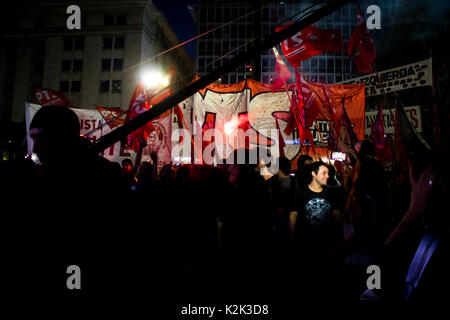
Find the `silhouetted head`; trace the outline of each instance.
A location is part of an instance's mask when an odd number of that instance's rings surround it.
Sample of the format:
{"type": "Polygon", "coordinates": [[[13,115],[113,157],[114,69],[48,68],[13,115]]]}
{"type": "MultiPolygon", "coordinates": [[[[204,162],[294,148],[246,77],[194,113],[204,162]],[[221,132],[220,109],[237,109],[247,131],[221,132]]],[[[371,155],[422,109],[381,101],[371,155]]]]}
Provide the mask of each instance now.
{"type": "Polygon", "coordinates": [[[291,162],[288,158],[284,157],[280,157],[279,160],[279,170],[284,173],[282,174],[288,175],[290,174],[291,168],[291,162]]]}
{"type": "Polygon", "coordinates": [[[369,140],[364,140],[361,144],[358,154],[358,158],[360,159],[366,156],[375,156],[375,145],[369,140]]]}
{"type": "Polygon", "coordinates": [[[37,154],[41,163],[53,163],[59,160],[65,159],[72,154],[76,154],[76,149],[80,144],[80,126],[78,117],[71,109],[59,106],[44,106],[35,114],[31,122],[29,130],[30,137],[33,141],[33,152],[37,154]]]}
{"type": "Polygon", "coordinates": [[[312,157],[308,155],[300,155],[297,160],[297,170],[300,171],[307,165],[311,164],[313,161],[312,157]]]}
{"type": "Polygon", "coordinates": [[[133,167],[133,163],[131,159],[127,158],[125,159],[123,159],[121,163],[122,163],[122,172],[125,174],[130,174],[132,171],[133,167]]]}

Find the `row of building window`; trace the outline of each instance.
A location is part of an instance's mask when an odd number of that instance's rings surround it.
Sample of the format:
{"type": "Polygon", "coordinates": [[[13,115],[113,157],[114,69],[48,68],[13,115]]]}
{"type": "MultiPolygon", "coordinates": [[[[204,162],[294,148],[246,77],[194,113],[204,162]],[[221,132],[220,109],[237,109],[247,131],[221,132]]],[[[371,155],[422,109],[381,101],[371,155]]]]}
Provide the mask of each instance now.
{"type": "MultiPolygon", "coordinates": [[[[113,70],[114,71],[121,71],[123,68],[123,59],[119,58],[121,59],[102,59],[101,64],[101,71],[111,71],[111,66],[113,70]]],[[[77,60],[62,60],[62,64],[61,71],[64,72],[71,72],[69,71],[75,72],[82,71],[83,67],[83,60],[75,59],[77,60]]]]}
{"type": "MultiPolygon", "coordinates": [[[[121,93],[122,91],[122,81],[120,80],[100,80],[99,91],[103,93],[108,92],[117,93],[121,93]]],[[[77,81],[74,80],[70,81],[60,81],[60,86],[59,90],[62,92],[66,93],[70,92],[71,93],[76,93],[81,91],[81,81],[77,81]]]]}
{"type": "MultiPolygon", "coordinates": [[[[114,48],[115,49],[123,49],[124,47],[125,41],[125,37],[123,36],[112,36],[108,37],[103,37],[103,44],[102,48],[105,50],[114,48]]],[[[84,49],[84,38],[82,37],[77,37],[73,38],[64,38],[63,43],[63,51],[82,50],[84,49]]]]}
{"type": "MultiPolygon", "coordinates": [[[[273,4],[269,7],[264,7],[261,11],[257,11],[251,15],[250,9],[246,7],[234,8],[219,7],[215,8],[200,8],[200,22],[209,21],[212,23],[225,23],[243,16],[250,14],[246,17],[241,19],[241,21],[249,20],[253,19],[253,15],[258,15],[262,17],[263,21],[277,22],[294,16],[311,6],[312,3],[284,5],[276,6],[273,4]]],[[[328,20],[341,20],[351,19],[356,17],[356,10],[354,6],[348,5],[336,11],[324,18],[328,20]]]]}
{"type": "Polygon", "coordinates": [[[127,23],[127,19],[126,15],[107,15],[105,16],[104,17],[104,25],[107,26],[119,26],[126,25],[127,23]]]}

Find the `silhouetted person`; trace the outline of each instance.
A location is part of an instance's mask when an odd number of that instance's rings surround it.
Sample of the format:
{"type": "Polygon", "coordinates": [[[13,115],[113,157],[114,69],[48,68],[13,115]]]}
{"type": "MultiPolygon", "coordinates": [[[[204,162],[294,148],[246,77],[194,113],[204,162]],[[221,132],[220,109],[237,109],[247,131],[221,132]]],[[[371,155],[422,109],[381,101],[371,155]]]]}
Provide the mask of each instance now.
{"type": "Polygon", "coordinates": [[[278,165],[279,169],[278,172],[266,181],[270,189],[273,203],[273,209],[276,213],[276,221],[274,226],[276,231],[277,239],[277,244],[280,250],[287,251],[291,244],[289,226],[289,214],[293,196],[296,189],[296,184],[295,177],[290,176],[291,168],[291,161],[285,157],[280,157],[278,160],[278,165]]]}
{"type": "Polygon", "coordinates": [[[136,181],[133,170],[133,163],[131,159],[127,158],[125,159],[123,159],[121,163],[122,165],[122,174],[125,180],[129,186],[131,189],[131,187],[136,181]]]}
{"type": "Polygon", "coordinates": [[[40,108],[31,121],[29,133],[34,142],[33,150],[38,156],[40,164],[30,181],[32,193],[26,195],[28,200],[17,229],[17,267],[15,271],[15,288],[25,293],[31,291],[58,296],[78,294],[94,297],[98,294],[112,293],[131,280],[123,263],[134,264],[128,257],[132,250],[129,244],[130,238],[128,232],[130,228],[125,217],[125,208],[121,205],[127,202],[128,190],[121,177],[120,171],[107,160],[90,151],[88,139],[80,137],[79,119],[73,111],[65,107],[47,106],[40,108]],[[81,272],[81,290],[68,290],[66,283],[68,277],[67,268],[72,265],[80,266],[81,272]],[[116,196],[120,194],[120,202],[116,196]]]}
{"type": "Polygon", "coordinates": [[[429,165],[423,170],[417,163],[410,166],[409,173],[411,188],[410,205],[400,222],[385,242],[383,249],[376,262],[380,267],[382,274],[382,284],[380,290],[374,289],[375,295],[384,300],[426,302],[431,302],[440,305],[447,302],[450,296],[448,289],[450,285],[450,279],[447,274],[450,267],[448,253],[450,249],[450,219],[445,209],[448,199],[448,175],[446,176],[444,170],[429,161],[429,165]]]}
{"type": "Polygon", "coordinates": [[[308,184],[308,182],[310,174],[310,165],[313,161],[312,157],[308,155],[300,155],[298,159],[297,160],[297,168],[296,175],[298,188],[301,188],[308,184]]]}

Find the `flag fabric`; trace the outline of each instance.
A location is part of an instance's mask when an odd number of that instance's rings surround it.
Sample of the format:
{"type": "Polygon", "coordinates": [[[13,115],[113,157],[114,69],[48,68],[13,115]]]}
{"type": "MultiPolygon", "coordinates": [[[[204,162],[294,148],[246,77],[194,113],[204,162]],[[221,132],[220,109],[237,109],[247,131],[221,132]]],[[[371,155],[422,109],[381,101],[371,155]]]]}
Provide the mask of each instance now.
{"type": "Polygon", "coordinates": [[[384,135],[383,120],[383,103],[381,99],[380,103],[380,107],[378,111],[376,119],[373,123],[372,125],[370,137],[372,140],[376,148],[380,150],[384,148],[386,144],[386,140],[384,135]]]}
{"type": "Polygon", "coordinates": [[[124,124],[125,122],[126,114],[119,108],[113,108],[103,107],[96,105],[95,106],[98,111],[102,116],[107,123],[110,128],[113,129],[124,124]]]}
{"type": "Polygon", "coordinates": [[[348,153],[354,156],[354,154],[350,130],[354,132],[357,140],[364,140],[365,100],[365,95],[364,84],[352,85],[346,85],[326,84],[310,82],[309,89],[316,95],[312,105],[308,108],[307,115],[307,128],[313,131],[314,144],[323,144],[321,140],[324,140],[326,147],[330,148],[337,147],[338,150],[335,149],[331,151],[339,151],[348,153]],[[330,139],[335,145],[327,145],[330,139]]]}
{"type": "Polygon", "coordinates": [[[411,157],[412,154],[426,152],[431,150],[430,146],[427,143],[424,139],[420,136],[412,125],[406,114],[405,110],[401,106],[397,106],[396,123],[396,129],[398,133],[395,138],[399,140],[396,144],[400,149],[405,149],[401,152],[407,156],[405,157],[411,157]]]}
{"type": "Polygon", "coordinates": [[[274,90],[280,90],[284,85],[285,87],[291,75],[291,74],[286,64],[280,55],[276,47],[273,47],[272,49],[275,56],[276,63],[275,70],[275,79],[272,83],[274,90]]]}
{"type": "Polygon", "coordinates": [[[375,155],[383,164],[386,160],[388,162],[392,162],[392,151],[389,143],[387,142],[384,131],[383,105],[383,101],[381,99],[380,103],[380,107],[378,111],[376,120],[374,121],[372,125],[370,137],[373,142],[375,146],[375,155]]]}
{"type": "Polygon", "coordinates": [[[296,89],[297,95],[293,101],[287,126],[284,132],[288,134],[294,130],[296,126],[299,130],[300,138],[302,128],[306,128],[308,124],[307,123],[306,114],[308,111],[308,117],[311,118],[315,116],[318,112],[317,107],[314,103],[315,94],[309,87],[309,83],[295,68],[296,84],[296,89]],[[292,112],[296,112],[295,114],[292,112]]]}
{"type": "Polygon", "coordinates": [[[360,9],[359,5],[357,5],[357,15],[358,23],[356,28],[348,42],[348,54],[352,60],[355,64],[358,72],[361,73],[369,73],[373,72],[371,64],[376,58],[376,53],[374,43],[369,31],[366,25],[363,14],[360,9]]]}
{"type": "MultiPolygon", "coordinates": [[[[165,90],[152,96],[153,97],[148,97],[143,85],[140,81],[136,87],[129,105],[129,110],[126,117],[125,122],[127,122],[141,114],[151,108],[151,106],[157,104],[166,98],[171,94],[171,90],[165,90]]],[[[145,125],[129,135],[127,140],[127,144],[132,150],[138,151],[140,145],[139,141],[143,139],[146,140],[151,132],[155,130],[154,121],[150,121],[145,125]]],[[[161,119],[166,117],[170,114],[171,110],[170,109],[159,116],[157,119],[161,119]]]]}
{"type": "Polygon", "coordinates": [[[73,102],[69,99],[62,93],[52,89],[42,88],[43,89],[35,88],[34,89],[35,95],[41,106],[56,105],[68,107],[74,107],[73,102]]]}
{"type": "MultiPolygon", "coordinates": [[[[343,48],[342,36],[339,30],[322,30],[314,26],[310,25],[291,37],[282,42],[282,50],[285,57],[294,67],[299,67],[300,61],[305,60],[315,55],[321,54],[324,52],[335,52],[342,51],[344,47],[343,48]]],[[[291,24],[287,24],[287,25],[275,28],[276,32],[279,32],[291,24]]]]}

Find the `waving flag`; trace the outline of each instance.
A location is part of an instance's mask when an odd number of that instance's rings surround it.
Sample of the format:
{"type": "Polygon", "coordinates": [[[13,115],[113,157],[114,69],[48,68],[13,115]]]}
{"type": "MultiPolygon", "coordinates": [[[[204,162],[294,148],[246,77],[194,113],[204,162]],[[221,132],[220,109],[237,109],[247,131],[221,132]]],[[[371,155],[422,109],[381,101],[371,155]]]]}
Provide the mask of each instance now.
{"type": "Polygon", "coordinates": [[[73,102],[70,100],[62,93],[51,89],[43,88],[42,89],[34,88],[35,95],[38,100],[40,105],[43,106],[52,105],[56,105],[68,107],[73,107],[73,102]]]}
{"type": "MultiPolygon", "coordinates": [[[[296,80],[297,95],[297,99],[292,102],[293,105],[290,111],[289,119],[288,120],[288,124],[285,129],[285,134],[290,134],[294,130],[296,125],[300,132],[302,128],[306,128],[308,125],[306,116],[308,112],[308,118],[316,117],[318,110],[315,105],[311,108],[309,108],[313,105],[315,97],[315,93],[309,88],[309,84],[307,80],[305,80],[297,70],[295,70],[296,80]],[[292,112],[296,111],[295,116],[292,112]]],[[[301,135],[301,132],[298,133],[301,135]]]]}
{"type": "Polygon", "coordinates": [[[370,137],[374,143],[375,147],[378,149],[382,149],[384,148],[386,144],[386,140],[384,135],[383,120],[383,104],[381,100],[380,102],[380,107],[378,111],[376,120],[374,121],[372,125],[370,137]]]}
{"type": "Polygon", "coordinates": [[[272,84],[274,90],[278,90],[285,86],[291,75],[289,70],[286,64],[280,55],[276,47],[273,47],[272,49],[275,56],[276,62],[275,79],[272,84]]]}
{"type": "Polygon", "coordinates": [[[374,43],[369,31],[367,28],[363,15],[358,4],[357,9],[357,16],[358,22],[357,26],[348,43],[348,54],[352,60],[355,64],[358,72],[361,73],[371,73],[372,71],[371,63],[376,59],[376,53],[374,43]]]}
{"type": "Polygon", "coordinates": [[[111,129],[113,129],[124,124],[126,116],[120,108],[111,108],[103,107],[96,105],[95,106],[96,108],[101,115],[108,124],[111,129]]]}
{"type": "MultiPolygon", "coordinates": [[[[295,67],[299,66],[301,60],[305,60],[315,55],[321,54],[324,52],[335,52],[343,50],[342,36],[339,30],[322,30],[314,26],[310,25],[291,37],[282,42],[282,47],[283,53],[287,60],[295,67]]],[[[276,32],[280,31],[290,25],[290,24],[276,28],[276,32]]]]}
{"type": "MultiPolygon", "coordinates": [[[[163,100],[171,94],[171,90],[165,90],[149,98],[146,93],[144,87],[142,83],[138,83],[135,90],[132,98],[129,105],[129,111],[125,120],[127,122],[141,114],[151,108],[151,106],[157,104],[163,100]]],[[[128,140],[127,144],[135,151],[139,150],[139,141],[143,139],[147,140],[150,133],[155,130],[154,121],[150,121],[145,125],[134,132],[128,136],[128,140]]],[[[168,111],[160,115],[157,119],[161,119],[167,117],[170,112],[170,108],[168,111]]]]}

